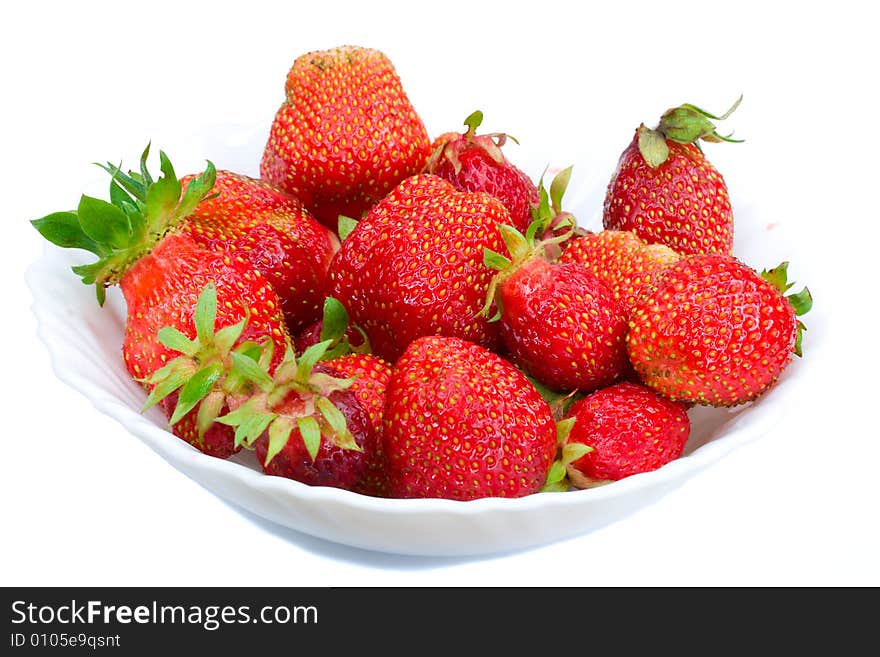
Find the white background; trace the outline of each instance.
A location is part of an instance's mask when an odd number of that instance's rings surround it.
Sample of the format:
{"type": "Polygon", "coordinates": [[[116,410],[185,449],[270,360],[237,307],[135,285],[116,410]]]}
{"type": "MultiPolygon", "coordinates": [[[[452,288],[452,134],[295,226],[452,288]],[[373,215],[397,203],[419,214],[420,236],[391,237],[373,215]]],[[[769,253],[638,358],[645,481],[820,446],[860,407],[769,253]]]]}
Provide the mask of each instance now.
{"type": "Polygon", "coordinates": [[[876,329],[876,249],[878,209],[876,30],[858,3],[604,3],[600,10],[583,3],[310,3],[306,6],[253,0],[246,3],[5,3],[0,22],[3,241],[2,414],[0,585],[581,585],[879,585],[880,575],[876,329]],[[105,177],[91,162],[122,159],[131,166],[147,140],[169,152],[181,173],[214,158],[215,164],[255,174],[263,135],[281,99],[285,73],[297,54],[347,43],[376,47],[388,53],[432,136],[455,128],[475,107],[484,109],[486,130],[507,130],[521,141],[508,155],[537,177],[543,163],[576,163],[571,195],[583,220],[594,219],[601,187],[639,122],[651,123],[666,107],[688,101],[720,113],[742,92],[743,105],[727,123],[747,143],[706,147],[730,185],[735,210],[787,228],[796,279],[809,283],[815,297],[796,411],[768,435],[740,449],[633,515],[581,537],[518,553],[472,559],[402,557],[347,548],[276,526],[231,506],[180,473],[55,377],[32,316],[23,272],[44,250],[27,220],[74,206],[81,193],[103,194],[105,177]],[[809,353],[811,335],[826,348],[809,353]]]}

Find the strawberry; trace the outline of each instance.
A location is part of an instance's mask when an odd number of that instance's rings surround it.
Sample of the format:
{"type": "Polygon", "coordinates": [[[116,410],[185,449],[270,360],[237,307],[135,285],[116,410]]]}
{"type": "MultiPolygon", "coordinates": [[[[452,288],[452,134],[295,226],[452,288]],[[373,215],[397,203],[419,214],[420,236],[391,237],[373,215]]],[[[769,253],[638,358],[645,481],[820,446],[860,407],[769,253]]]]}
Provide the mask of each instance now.
{"type": "Polygon", "coordinates": [[[413,107],[390,60],[378,50],[352,46],[303,54],[295,60],[286,78],[286,96],[273,121],[260,166],[261,177],[301,199],[312,214],[329,228],[336,229],[339,214],[358,218],[403,179],[422,170],[430,153],[430,141],[422,121],[413,107]]]}
{"type": "Polygon", "coordinates": [[[366,471],[363,475],[358,490],[367,494],[384,497],[388,495],[388,489],[382,443],[384,431],[384,412],[386,391],[391,375],[392,369],[390,364],[377,356],[370,354],[351,353],[329,360],[326,364],[337,376],[347,379],[354,379],[349,389],[362,408],[366,411],[376,437],[376,452],[366,463],[366,471]]]}
{"type": "MultiPolygon", "coordinates": [[[[282,310],[290,330],[295,331],[319,318],[323,301],[327,294],[329,284],[327,272],[332,258],[340,244],[334,233],[316,221],[298,199],[277,189],[266,182],[220,169],[217,173],[212,196],[198,204],[182,228],[201,247],[246,260],[266,277],[279,295],[282,310]]],[[[193,176],[185,176],[181,181],[184,190],[193,176]]]]}
{"type": "Polygon", "coordinates": [[[757,398],[771,386],[790,362],[793,354],[800,356],[803,325],[797,317],[809,311],[813,301],[808,289],[788,296],[783,295],[791,286],[787,281],[787,263],[760,274],[732,256],[711,254],[687,257],[668,267],[659,278],[653,291],[637,305],[631,315],[627,346],[629,357],[638,375],[649,387],[674,400],[714,406],[734,406],[757,398]]]}
{"type": "Polygon", "coordinates": [[[665,244],[680,254],[732,253],[734,228],[732,211],[727,186],[722,176],[706,158],[697,144],[698,140],[714,142],[736,140],[718,134],[709,119],[722,120],[728,117],[740,103],[739,99],[723,116],[715,116],[690,104],[667,110],[654,130],[641,125],[636,131],[633,140],[621,155],[606,192],[603,215],[604,228],[614,230],[631,230],[648,242],[665,244]]]}
{"type": "Polygon", "coordinates": [[[567,242],[558,263],[575,262],[589,269],[593,275],[609,287],[628,314],[646,289],[665,267],[680,259],[679,255],[667,246],[660,244],[649,245],[632,232],[607,230],[580,236],[567,242]]]}
{"type": "Polygon", "coordinates": [[[84,249],[98,255],[98,261],[73,268],[86,284],[95,284],[99,303],[104,303],[106,287],[119,284],[126,303],[126,322],[122,353],[129,374],[151,392],[148,406],[169,395],[179,395],[163,401],[162,407],[173,420],[173,433],[210,455],[225,457],[235,451],[231,432],[219,429],[208,430],[212,420],[222,409],[214,395],[203,410],[194,408],[219,382],[217,372],[218,362],[228,358],[232,348],[254,340],[271,340],[282,353],[289,340],[278,297],[269,282],[248,263],[204,250],[179,229],[183,221],[210,191],[216,174],[211,162],[202,175],[191,180],[184,192],[165,153],[160,153],[162,177],[154,181],[146,166],[149,148],[142,154],[140,173],[125,177],[112,165],[111,203],[83,195],[75,212],[54,213],[32,222],[42,235],[59,247],[84,249]],[[157,373],[183,349],[190,358],[178,372],[160,389],[162,395],[152,395],[159,384],[157,373]],[[215,309],[199,319],[196,303],[205,288],[211,286],[214,302],[204,302],[203,307],[215,309]],[[207,386],[180,390],[183,375],[194,375],[207,386]]]}
{"type": "Polygon", "coordinates": [[[238,357],[234,363],[240,373],[257,387],[252,393],[232,401],[233,410],[215,421],[235,428],[235,442],[254,449],[265,473],[296,480],[308,485],[337,487],[358,492],[374,493],[370,487],[381,468],[379,438],[369,412],[358,399],[368,399],[371,406],[375,403],[375,387],[382,383],[381,374],[376,374],[358,394],[352,388],[355,380],[343,378],[332,362],[319,362],[329,345],[329,340],[313,346],[297,359],[290,348],[271,376],[267,368],[246,356],[238,357]]]}
{"type": "Polygon", "coordinates": [[[411,342],[395,365],[386,391],[384,447],[391,495],[395,497],[428,497],[467,500],[488,497],[518,497],[538,492],[544,484],[557,450],[556,427],[550,408],[522,372],[500,356],[476,344],[455,337],[427,336],[411,342]]]}
{"type": "Polygon", "coordinates": [[[586,488],[618,480],[635,474],[652,471],[681,456],[690,434],[690,421],[684,405],[667,399],[642,385],[624,382],[594,392],[572,404],[565,417],[574,421],[563,445],[583,445],[589,447],[566,465],[569,482],[577,488],[586,488]]]}
{"type": "Polygon", "coordinates": [[[509,214],[500,201],[485,193],[461,192],[447,181],[428,173],[407,178],[373,208],[346,236],[330,268],[331,294],[345,306],[353,322],[365,332],[374,353],[393,363],[410,342],[423,335],[438,334],[463,338],[490,348],[498,347],[498,327],[479,315],[493,274],[483,261],[483,248],[497,250],[502,244],[497,225],[509,223],[509,214]]]}
{"type": "Polygon", "coordinates": [[[532,220],[532,212],[539,202],[538,189],[528,176],[508,160],[501,149],[509,136],[501,133],[477,135],[476,131],[482,122],[483,112],[475,111],[463,121],[467,129],[464,133],[444,133],[432,143],[432,153],[425,170],[448,180],[460,190],[473,192],[478,191],[486,192],[499,199],[509,211],[513,225],[524,233],[532,220]]]}
{"type": "Polygon", "coordinates": [[[557,238],[537,242],[532,238],[533,226],[526,237],[511,226],[499,226],[511,259],[491,251],[486,252],[486,262],[500,271],[492,282],[482,313],[488,314],[491,300],[497,304],[501,338],[513,361],[543,385],[555,390],[578,390],[588,392],[611,384],[621,377],[627,366],[625,343],[627,324],[623,309],[611,290],[579,262],[551,263],[545,259],[548,242],[555,242],[557,238]]]}

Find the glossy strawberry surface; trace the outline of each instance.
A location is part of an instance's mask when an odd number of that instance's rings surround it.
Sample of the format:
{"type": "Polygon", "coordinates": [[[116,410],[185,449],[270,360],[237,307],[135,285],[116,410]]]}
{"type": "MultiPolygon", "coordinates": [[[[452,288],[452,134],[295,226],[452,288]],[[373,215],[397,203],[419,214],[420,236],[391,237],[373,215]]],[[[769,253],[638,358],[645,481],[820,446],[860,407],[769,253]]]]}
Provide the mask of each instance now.
{"type": "Polygon", "coordinates": [[[494,273],[483,261],[484,247],[497,251],[504,248],[497,226],[499,222],[509,222],[509,213],[498,200],[485,193],[461,192],[447,181],[428,173],[406,179],[370,211],[344,241],[331,266],[332,295],[346,307],[352,322],[365,331],[374,352],[392,363],[412,340],[425,335],[438,334],[463,338],[490,348],[498,347],[498,326],[478,314],[485,302],[489,285],[494,273]]]}
{"type": "Polygon", "coordinates": [[[540,258],[533,258],[520,267],[499,285],[497,300],[501,310],[500,326],[502,340],[514,361],[542,383],[553,389],[591,391],[615,382],[623,374],[627,364],[625,344],[627,325],[623,310],[610,289],[585,268],[577,263],[552,264],[540,258]]]}
{"type": "Polygon", "coordinates": [[[733,215],[727,186],[722,176],[696,145],[668,141],[669,156],[667,160],[655,168],[650,167],[639,151],[638,131],[631,143],[622,153],[607,189],[604,203],[603,224],[607,230],[630,230],[649,243],[662,243],[681,254],[732,253],[734,229],[733,215]]]}
{"type": "Polygon", "coordinates": [[[649,245],[631,231],[606,230],[577,237],[567,242],[558,263],[574,262],[582,265],[609,287],[628,314],[645,291],[664,268],[681,257],[668,247],[660,244],[649,245]]]}
{"type": "Polygon", "coordinates": [[[575,420],[566,443],[580,443],[590,446],[592,450],[568,466],[569,479],[579,489],[621,479],[635,474],[652,471],[681,456],[690,434],[690,421],[684,405],[667,399],[642,385],[624,382],[597,391],[575,402],[565,415],[575,420]]]}
{"type": "Polygon", "coordinates": [[[664,270],[653,292],[638,304],[631,315],[631,326],[627,341],[629,357],[637,373],[648,386],[672,399],[716,406],[732,406],[757,398],[774,383],[793,357],[798,331],[798,323],[793,305],[778,290],[755,271],[732,256],[705,255],[686,258],[664,270]]]}
{"type": "Polygon", "coordinates": [[[335,230],[340,213],[357,219],[399,182],[423,169],[430,153],[430,141],[423,123],[406,94],[394,66],[386,55],[376,50],[351,46],[307,53],[295,60],[286,78],[285,99],[275,116],[261,162],[261,177],[297,196],[322,223],[335,230]]]}
{"type": "Polygon", "coordinates": [[[428,336],[411,343],[395,366],[387,389],[384,444],[391,495],[395,497],[435,497],[459,500],[468,500],[485,497],[518,497],[537,492],[543,486],[557,449],[555,424],[550,408],[522,372],[498,355],[472,343],[455,338],[428,336]]]}
{"type": "MultiPolygon", "coordinates": [[[[199,203],[182,228],[196,243],[207,249],[227,254],[230,258],[246,261],[263,274],[277,292],[289,329],[294,331],[320,318],[322,304],[328,292],[328,270],[330,262],[339,245],[336,235],[313,218],[298,199],[263,181],[220,169],[211,196],[199,203]]],[[[181,182],[186,185],[191,177],[184,177],[181,182]]]]}

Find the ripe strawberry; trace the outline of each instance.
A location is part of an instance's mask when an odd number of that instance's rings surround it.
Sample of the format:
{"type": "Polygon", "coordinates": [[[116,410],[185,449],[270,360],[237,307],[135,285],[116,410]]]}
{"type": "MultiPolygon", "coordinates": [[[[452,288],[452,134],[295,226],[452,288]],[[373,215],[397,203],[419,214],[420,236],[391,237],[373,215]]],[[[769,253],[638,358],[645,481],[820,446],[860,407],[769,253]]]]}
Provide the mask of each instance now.
{"type": "Polygon", "coordinates": [[[391,365],[382,359],[371,354],[352,353],[340,356],[326,362],[327,367],[331,368],[340,378],[354,379],[349,389],[361,406],[367,413],[376,437],[376,452],[366,463],[367,470],[362,477],[359,492],[384,497],[388,495],[388,488],[382,444],[384,429],[384,412],[386,391],[392,372],[391,365]]]}
{"type": "Polygon", "coordinates": [[[731,254],[733,245],[733,216],[727,187],[722,176],[706,158],[697,144],[699,139],[714,142],[735,140],[718,135],[709,119],[722,120],[728,117],[739,104],[739,100],[724,115],[717,117],[689,104],[668,110],[662,116],[658,126],[652,130],[640,125],[632,141],[622,154],[608,186],[604,203],[603,224],[607,230],[631,230],[650,243],[663,243],[682,255],[708,253],[731,254]]]}
{"type": "Polygon", "coordinates": [[[759,274],[733,257],[714,254],[688,257],[670,266],[662,273],[653,291],[637,305],[631,315],[627,346],[630,359],[639,376],[649,387],[674,400],[717,406],[733,406],[755,399],[771,386],[791,360],[792,354],[800,355],[803,325],[796,317],[809,311],[813,301],[808,290],[789,296],[783,295],[791,286],[787,281],[787,263],[759,274]]]}
{"type": "MultiPolygon", "coordinates": [[[[334,233],[316,221],[296,198],[263,181],[221,170],[217,174],[212,196],[204,200],[197,206],[184,224],[183,229],[195,242],[206,249],[225,253],[234,258],[245,259],[268,279],[278,294],[289,329],[295,331],[319,318],[323,301],[327,294],[329,285],[327,272],[332,258],[340,245],[334,233]]],[[[184,189],[193,176],[185,176],[181,181],[184,189]]]]}
{"type": "Polygon", "coordinates": [[[275,116],[261,162],[261,177],[282,189],[299,197],[316,218],[330,228],[336,229],[339,214],[358,218],[403,179],[422,170],[430,154],[430,141],[422,121],[414,109],[390,60],[377,50],[351,46],[344,46],[330,50],[310,52],[296,59],[286,78],[286,98],[275,116]]]}
{"type": "Polygon", "coordinates": [[[395,365],[386,393],[384,446],[391,496],[396,497],[435,497],[462,500],[490,497],[519,497],[539,491],[544,484],[557,450],[556,429],[550,408],[523,374],[500,356],[468,341],[442,336],[427,336],[412,342],[395,365]]]}
{"type": "Polygon", "coordinates": [[[473,192],[479,191],[486,192],[499,199],[509,211],[513,225],[524,233],[532,220],[532,211],[539,203],[538,189],[528,176],[508,160],[501,149],[509,135],[500,133],[477,135],[476,131],[483,119],[483,113],[477,110],[464,120],[467,130],[463,133],[444,133],[432,143],[432,154],[427,164],[426,171],[444,178],[461,190],[473,192]]]}
{"type": "Polygon", "coordinates": [[[484,193],[461,192],[448,182],[431,174],[420,174],[403,181],[368,213],[345,238],[331,266],[332,295],[345,306],[353,322],[365,332],[374,353],[393,363],[410,342],[423,335],[438,334],[463,338],[493,349],[498,346],[498,327],[479,315],[493,274],[483,261],[483,248],[497,250],[502,244],[497,225],[509,223],[509,214],[500,201],[484,193]]]}
{"type": "Polygon", "coordinates": [[[216,421],[236,428],[236,442],[254,449],[265,473],[292,479],[314,486],[328,486],[372,494],[376,474],[381,468],[379,439],[368,411],[358,399],[365,398],[373,405],[375,390],[368,390],[382,381],[379,375],[358,392],[353,391],[354,380],[342,378],[342,372],[334,367],[332,362],[318,362],[330,344],[326,341],[309,349],[298,360],[290,348],[272,375],[251,358],[239,357],[234,361],[240,372],[257,386],[253,394],[233,400],[234,410],[216,421]]]}
{"type": "MultiPolygon", "coordinates": [[[[181,222],[210,191],[214,181],[214,169],[210,162],[204,174],[192,180],[184,193],[166,154],[160,153],[163,176],[154,181],[145,166],[149,148],[142,155],[140,173],[125,177],[114,167],[110,195],[113,204],[83,195],[76,211],[55,213],[32,222],[44,237],[60,247],[86,249],[100,258],[94,263],[73,267],[85,284],[95,284],[99,302],[103,304],[106,287],[119,284],[125,300],[127,316],[122,351],[128,373],[153,393],[159,383],[152,378],[183,350],[192,358],[173,380],[199,372],[200,380],[210,382],[195,396],[194,388],[162,403],[167,414],[173,417],[173,432],[207,454],[224,457],[234,452],[231,431],[209,430],[212,418],[223,409],[212,403],[196,410],[195,405],[221,384],[216,371],[218,361],[228,357],[233,347],[254,340],[270,340],[283,351],[289,340],[277,294],[265,278],[248,264],[201,248],[179,231],[181,222]],[[210,321],[197,318],[197,298],[211,284],[215,297],[210,321]],[[247,327],[240,323],[247,317],[247,327]]],[[[180,385],[163,388],[163,395],[150,397],[149,405],[168,395],[176,394],[180,385]]]]}
{"type": "Polygon", "coordinates": [[[649,245],[630,231],[604,231],[580,236],[567,242],[557,263],[578,263],[589,269],[593,275],[609,287],[628,314],[641,296],[643,292],[665,267],[679,260],[680,256],[667,246],[659,244],[649,245]]]}
{"type": "Polygon", "coordinates": [[[551,263],[546,260],[544,242],[536,242],[509,226],[500,226],[511,260],[497,253],[486,252],[487,262],[499,270],[487,297],[487,303],[493,299],[497,303],[501,338],[513,361],[542,384],[554,390],[577,390],[588,392],[615,382],[622,376],[627,366],[625,343],[627,324],[623,309],[608,287],[579,263],[551,263]]]}
{"type": "Polygon", "coordinates": [[[586,445],[590,449],[566,465],[569,482],[577,488],[586,488],[617,480],[639,473],[652,471],[681,456],[690,434],[690,422],[684,405],[667,399],[641,385],[624,382],[597,391],[573,403],[565,417],[575,420],[563,445],[586,445]]]}

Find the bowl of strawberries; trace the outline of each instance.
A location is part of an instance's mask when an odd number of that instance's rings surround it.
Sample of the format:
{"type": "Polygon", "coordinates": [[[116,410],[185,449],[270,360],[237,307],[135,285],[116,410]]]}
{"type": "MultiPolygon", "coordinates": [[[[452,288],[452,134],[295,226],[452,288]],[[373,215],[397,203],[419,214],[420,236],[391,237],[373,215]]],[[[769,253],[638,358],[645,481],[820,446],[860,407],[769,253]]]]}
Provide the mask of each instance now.
{"type": "Polygon", "coordinates": [[[346,46],[299,55],[288,72],[279,108],[263,141],[258,178],[206,163],[200,171],[177,172],[168,154],[147,147],[131,169],[107,162],[108,197],[82,196],[75,208],[31,221],[51,246],[28,273],[40,332],[57,374],[183,472],[220,496],[269,520],[325,539],[367,549],[418,555],[464,555],[516,550],[580,534],[624,516],[670,490],[735,447],[764,434],[783,416],[802,353],[803,316],[813,304],[808,288],[793,291],[786,262],[769,268],[733,251],[733,234],[754,230],[737,220],[725,180],[704,154],[701,143],[732,141],[715,130],[737,107],[717,116],[688,103],[665,111],[654,128],[638,125],[604,188],[601,208],[571,207],[564,196],[573,182],[571,166],[535,181],[507,158],[508,134],[481,132],[482,112],[471,113],[460,128],[430,136],[389,59],[377,49],[346,46]],[[576,218],[586,211],[602,218],[590,227],[576,218]]]}

